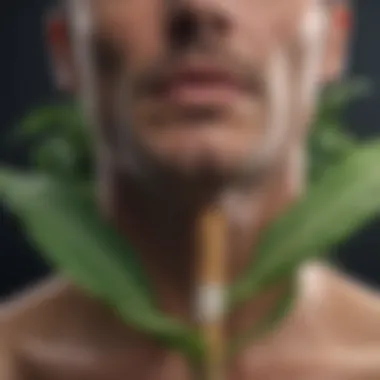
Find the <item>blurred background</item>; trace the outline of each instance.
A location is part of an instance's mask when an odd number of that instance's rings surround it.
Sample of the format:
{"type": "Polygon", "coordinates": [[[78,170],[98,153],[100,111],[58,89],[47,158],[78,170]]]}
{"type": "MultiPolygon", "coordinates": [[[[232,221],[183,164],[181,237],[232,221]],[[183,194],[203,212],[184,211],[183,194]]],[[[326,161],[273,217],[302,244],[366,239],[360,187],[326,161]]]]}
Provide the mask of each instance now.
{"type": "MultiPolygon", "coordinates": [[[[48,8],[50,0],[2,0],[0,18],[0,161],[24,166],[28,164],[28,146],[9,147],[6,140],[6,135],[28,111],[57,97],[52,86],[47,56],[44,46],[43,29],[43,16],[48,8]]],[[[348,62],[347,75],[365,77],[372,85],[371,96],[357,101],[346,110],[345,121],[350,131],[360,138],[370,138],[380,132],[380,0],[355,0],[354,5],[356,31],[353,35],[350,58],[348,62]]],[[[17,221],[0,206],[0,299],[20,290],[49,273],[49,269],[24,238],[17,221]]],[[[369,284],[380,289],[380,219],[370,224],[358,234],[341,246],[334,255],[333,259],[344,271],[369,284]]]]}

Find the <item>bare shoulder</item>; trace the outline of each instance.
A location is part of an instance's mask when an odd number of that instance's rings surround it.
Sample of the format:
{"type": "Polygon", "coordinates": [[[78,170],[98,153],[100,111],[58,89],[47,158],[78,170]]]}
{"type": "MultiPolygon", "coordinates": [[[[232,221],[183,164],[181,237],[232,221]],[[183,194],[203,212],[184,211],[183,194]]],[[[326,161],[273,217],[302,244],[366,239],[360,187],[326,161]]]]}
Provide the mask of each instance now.
{"type": "Polygon", "coordinates": [[[61,331],[58,327],[63,318],[67,315],[70,309],[69,305],[75,300],[75,292],[72,286],[67,282],[60,278],[50,278],[33,286],[27,290],[15,295],[1,303],[0,308],[0,380],[29,380],[30,377],[27,368],[28,359],[23,349],[28,346],[29,337],[45,340],[54,330],[61,331]],[[60,314],[61,318],[57,318],[60,314]]]}
{"type": "Polygon", "coordinates": [[[7,340],[16,341],[22,341],[25,346],[31,336],[36,337],[41,341],[61,341],[69,337],[75,337],[80,341],[94,340],[98,336],[102,337],[102,331],[112,332],[116,330],[118,335],[123,335],[120,330],[125,330],[125,327],[114,314],[112,310],[104,305],[96,299],[88,295],[66,280],[60,277],[52,277],[9,299],[0,306],[0,325],[7,340]]]}
{"type": "Polygon", "coordinates": [[[292,374],[285,378],[310,379],[325,379],[376,380],[380,379],[380,293],[344,274],[335,269],[319,263],[310,263],[299,270],[298,297],[293,310],[276,331],[263,344],[253,348],[246,356],[247,363],[252,363],[250,368],[262,370],[262,363],[266,363],[269,375],[265,377],[256,376],[256,378],[284,378],[283,374],[292,374]]]}
{"type": "Polygon", "coordinates": [[[53,277],[42,281],[4,301],[0,306],[0,323],[5,336],[9,339],[13,339],[17,336],[23,335],[32,330],[34,334],[39,334],[41,330],[46,331],[52,323],[56,325],[66,317],[68,312],[77,306],[79,294],[70,283],[59,277],[53,277]]]}
{"type": "MultiPolygon", "coordinates": [[[[0,379],[9,380],[23,380],[28,378],[22,367],[22,361],[19,356],[18,346],[19,336],[27,330],[27,322],[39,307],[38,306],[45,297],[46,290],[51,288],[47,282],[32,289],[17,295],[5,301],[0,304],[0,379]]],[[[33,326],[33,321],[30,322],[33,326]]]]}
{"type": "Polygon", "coordinates": [[[12,351],[3,344],[6,342],[0,342],[0,378],[3,380],[20,380],[20,371],[17,365],[15,356],[12,355],[12,351]]]}
{"type": "Polygon", "coordinates": [[[314,263],[304,267],[301,273],[301,285],[304,298],[310,300],[320,319],[325,322],[326,327],[337,339],[341,339],[349,343],[356,344],[377,343],[380,350],[380,292],[330,266],[314,263]]]}
{"type": "Polygon", "coordinates": [[[17,380],[28,380],[38,378],[55,378],[58,372],[63,379],[94,379],[94,370],[98,375],[112,367],[116,371],[125,365],[126,354],[136,347],[139,337],[135,336],[116,316],[112,310],[93,298],[84,293],[64,279],[56,277],[46,280],[23,293],[13,297],[0,306],[0,380],[13,380],[13,377],[3,377],[1,371],[18,370],[17,380]]]}

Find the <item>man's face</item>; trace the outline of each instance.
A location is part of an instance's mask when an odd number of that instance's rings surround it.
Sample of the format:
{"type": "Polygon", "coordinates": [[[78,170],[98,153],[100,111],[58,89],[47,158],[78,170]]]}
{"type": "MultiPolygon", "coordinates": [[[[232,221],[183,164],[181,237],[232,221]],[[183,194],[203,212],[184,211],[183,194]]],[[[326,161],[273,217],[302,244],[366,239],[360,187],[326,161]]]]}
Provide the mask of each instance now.
{"type": "MultiPolygon", "coordinates": [[[[91,15],[94,24],[90,41],[93,67],[96,71],[96,89],[99,103],[97,107],[102,133],[111,153],[121,165],[133,165],[144,171],[147,167],[165,170],[180,176],[195,178],[217,177],[230,179],[252,174],[279,158],[286,146],[302,138],[302,131],[313,110],[314,93],[322,78],[335,63],[331,63],[327,48],[331,11],[322,0],[91,0],[91,15]]],[[[95,84],[84,80],[82,85],[89,86],[95,84]]],[[[79,73],[79,79],[83,78],[83,73],[79,73]]]]}

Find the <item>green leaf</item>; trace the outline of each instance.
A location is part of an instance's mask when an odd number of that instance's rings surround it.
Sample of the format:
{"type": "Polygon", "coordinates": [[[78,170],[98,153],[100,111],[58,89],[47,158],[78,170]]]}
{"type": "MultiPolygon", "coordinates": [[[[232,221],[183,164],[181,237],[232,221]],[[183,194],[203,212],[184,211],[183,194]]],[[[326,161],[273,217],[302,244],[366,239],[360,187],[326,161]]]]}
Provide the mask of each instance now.
{"type": "Polygon", "coordinates": [[[317,116],[315,124],[322,127],[326,121],[337,120],[339,119],[344,108],[347,107],[348,103],[355,99],[367,96],[371,91],[371,87],[368,81],[358,78],[344,83],[334,84],[327,87],[322,95],[319,107],[318,118],[317,116]]]}
{"type": "Polygon", "coordinates": [[[231,293],[231,299],[233,303],[242,302],[295,270],[303,261],[317,256],[319,252],[324,252],[347,237],[366,222],[377,215],[380,209],[380,143],[376,141],[356,149],[342,162],[331,167],[324,175],[295,206],[276,221],[264,233],[256,250],[253,254],[254,260],[240,280],[234,284],[231,293]]]}
{"type": "MultiPolygon", "coordinates": [[[[79,281],[85,282],[92,281],[97,278],[105,284],[109,283],[108,270],[112,270],[113,262],[118,264],[115,268],[114,282],[119,282],[119,291],[128,292],[130,297],[137,297],[134,301],[148,304],[146,294],[143,295],[140,289],[135,289],[136,276],[142,276],[141,271],[135,264],[130,248],[125,246],[113,234],[111,230],[101,219],[94,206],[93,197],[88,187],[77,185],[70,185],[61,181],[55,181],[45,176],[24,175],[2,171],[0,187],[7,204],[21,216],[31,234],[51,259],[70,266],[71,260],[85,264],[83,270],[88,266],[97,272],[96,275],[87,275],[79,281]],[[130,282],[126,281],[125,276],[130,276],[130,282]],[[125,258],[132,259],[128,263],[125,258]],[[113,254],[107,255],[107,250],[113,254]],[[129,269],[123,273],[122,269],[129,269]]],[[[102,290],[100,282],[99,287],[98,293],[102,290]]]]}
{"type": "Polygon", "coordinates": [[[195,356],[202,347],[197,335],[174,319],[165,316],[154,308],[153,294],[149,293],[147,282],[132,250],[102,219],[98,214],[91,183],[73,184],[54,180],[46,176],[31,174],[22,174],[9,170],[1,169],[0,174],[0,192],[6,204],[23,221],[28,236],[32,238],[47,258],[74,282],[116,309],[124,321],[137,329],[195,356]]]}
{"type": "Polygon", "coordinates": [[[270,331],[287,315],[294,303],[297,289],[294,283],[286,291],[284,295],[280,297],[270,311],[265,315],[249,329],[248,329],[242,334],[234,338],[229,348],[229,356],[233,357],[241,351],[247,345],[257,340],[270,331]]]}
{"type": "Polygon", "coordinates": [[[61,104],[56,104],[37,108],[20,121],[18,128],[16,128],[13,134],[14,138],[21,138],[38,136],[43,134],[60,131],[63,134],[73,133],[74,130],[77,135],[83,129],[84,123],[81,111],[79,107],[70,103],[65,103],[61,104]]]}
{"type": "Polygon", "coordinates": [[[64,103],[37,108],[25,117],[10,137],[17,142],[23,142],[27,141],[30,145],[32,163],[40,170],[53,175],[56,177],[91,179],[93,174],[93,160],[94,152],[88,137],[81,111],[79,107],[70,103],[64,103]]]}
{"type": "Polygon", "coordinates": [[[76,152],[73,146],[63,139],[61,138],[51,138],[43,142],[35,152],[34,160],[41,169],[46,172],[57,178],[61,178],[61,179],[70,177],[75,172],[76,160],[76,152]]]}

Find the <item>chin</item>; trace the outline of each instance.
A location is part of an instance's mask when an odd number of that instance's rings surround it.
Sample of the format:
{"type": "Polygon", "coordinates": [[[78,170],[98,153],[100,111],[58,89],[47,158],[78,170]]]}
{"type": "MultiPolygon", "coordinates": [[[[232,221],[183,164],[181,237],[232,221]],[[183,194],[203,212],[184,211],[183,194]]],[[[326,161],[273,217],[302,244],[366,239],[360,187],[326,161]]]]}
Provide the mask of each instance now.
{"type": "Polygon", "coordinates": [[[169,173],[186,183],[190,182],[196,185],[226,185],[243,179],[253,171],[256,152],[251,143],[247,143],[248,139],[235,139],[228,133],[224,134],[219,131],[217,135],[207,134],[192,131],[192,133],[182,139],[176,139],[171,141],[167,140],[151,147],[150,151],[153,161],[165,172],[169,173]]]}
{"type": "Polygon", "coordinates": [[[196,118],[184,117],[177,118],[173,116],[164,123],[153,122],[150,116],[140,120],[135,119],[133,123],[133,141],[129,140],[129,146],[137,149],[137,160],[147,163],[148,167],[152,169],[155,177],[168,175],[185,183],[189,181],[198,182],[231,182],[245,176],[255,169],[257,158],[260,158],[266,140],[262,117],[255,115],[249,118],[244,114],[234,112],[227,115],[223,113],[217,114],[203,113],[196,118]]]}

